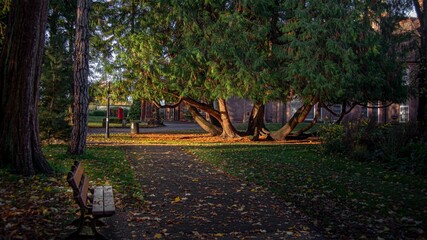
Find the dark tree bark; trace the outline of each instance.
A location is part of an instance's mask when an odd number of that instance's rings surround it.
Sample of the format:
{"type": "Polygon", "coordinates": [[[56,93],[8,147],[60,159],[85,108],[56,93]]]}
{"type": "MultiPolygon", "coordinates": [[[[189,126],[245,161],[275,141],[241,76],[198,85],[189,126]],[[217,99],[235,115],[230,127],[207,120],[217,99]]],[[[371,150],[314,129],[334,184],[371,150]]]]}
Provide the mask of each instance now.
{"type": "Polygon", "coordinates": [[[0,166],[10,166],[19,173],[26,175],[33,175],[37,173],[51,173],[52,170],[46,160],[43,156],[40,144],[39,134],[38,111],[39,87],[41,72],[42,59],[44,48],[45,33],[48,11],[48,0],[32,1],[15,0],[10,2],[12,3],[8,17],[7,30],[0,58],[1,75],[0,80],[0,166]]]}
{"type": "Polygon", "coordinates": [[[427,13],[426,8],[427,0],[413,0],[418,19],[420,23],[420,27],[418,30],[420,37],[419,55],[420,59],[418,78],[419,90],[419,100],[417,120],[422,123],[425,127],[427,124],[427,24],[427,13]]]}
{"type": "Polygon", "coordinates": [[[218,136],[222,133],[222,129],[216,126],[210,122],[205,119],[194,106],[186,105],[187,110],[189,111],[193,118],[199,125],[202,129],[209,133],[213,136],[218,136]]]}
{"type": "Polygon", "coordinates": [[[268,134],[269,132],[265,125],[264,118],[265,109],[265,105],[261,103],[255,103],[252,109],[249,119],[246,135],[250,135],[254,136],[252,140],[258,140],[260,134],[268,134]]]}
{"type": "Polygon", "coordinates": [[[305,103],[304,105],[300,107],[297,111],[287,123],[280,129],[274,132],[270,135],[273,139],[277,141],[280,140],[285,140],[285,139],[299,123],[303,122],[307,116],[314,105],[314,103],[305,103]]]}
{"type": "Polygon", "coordinates": [[[86,140],[88,124],[88,109],[89,101],[88,84],[89,66],[88,62],[89,52],[89,12],[91,0],[78,0],[77,13],[76,28],[74,74],[74,102],[73,127],[71,136],[71,140],[68,151],[71,154],[83,154],[86,149],[86,140]]]}
{"type": "Polygon", "coordinates": [[[221,118],[221,122],[223,131],[222,132],[221,137],[226,138],[237,138],[241,136],[239,134],[232,124],[229,116],[228,111],[226,104],[226,101],[223,99],[219,99],[218,101],[220,114],[221,118]]]}

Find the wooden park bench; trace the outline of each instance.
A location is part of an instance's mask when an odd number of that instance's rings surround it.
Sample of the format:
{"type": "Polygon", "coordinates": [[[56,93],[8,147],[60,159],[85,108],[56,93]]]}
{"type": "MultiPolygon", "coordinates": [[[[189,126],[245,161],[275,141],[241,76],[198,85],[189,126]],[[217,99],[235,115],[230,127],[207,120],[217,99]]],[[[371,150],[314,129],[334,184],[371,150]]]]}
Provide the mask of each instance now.
{"type": "Polygon", "coordinates": [[[67,237],[70,239],[79,239],[82,237],[88,237],[98,239],[105,239],[105,237],[96,230],[96,225],[106,225],[98,219],[104,217],[109,217],[115,214],[115,207],[112,186],[95,186],[93,189],[89,187],[89,180],[81,163],[75,161],[67,177],[67,180],[73,190],[73,197],[79,206],[80,217],[72,222],[78,225],[78,229],[67,237]],[[85,226],[91,227],[93,235],[79,235],[85,226]]]}

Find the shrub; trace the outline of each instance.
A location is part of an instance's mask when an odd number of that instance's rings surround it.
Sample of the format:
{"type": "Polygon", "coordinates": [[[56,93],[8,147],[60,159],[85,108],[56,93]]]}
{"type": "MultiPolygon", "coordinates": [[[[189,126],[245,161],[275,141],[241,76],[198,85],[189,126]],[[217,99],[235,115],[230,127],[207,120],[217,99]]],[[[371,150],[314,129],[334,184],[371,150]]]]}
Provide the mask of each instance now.
{"type": "Polygon", "coordinates": [[[345,136],[345,129],[343,125],[326,124],[321,126],[320,131],[320,138],[322,145],[323,151],[327,153],[328,154],[337,154],[339,155],[348,153],[349,150],[350,152],[349,146],[346,146],[346,145],[345,136]]]}
{"type": "Polygon", "coordinates": [[[129,121],[138,121],[140,120],[141,110],[141,100],[139,99],[135,99],[133,102],[127,115],[125,115],[129,121]]]}
{"type": "Polygon", "coordinates": [[[378,125],[373,121],[360,121],[355,123],[349,123],[345,125],[335,125],[331,124],[321,127],[320,134],[323,151],[328,154],[341,155],[347,156],[351,159],[359,161],[371,161],[381,163],[390,168],[406,172],[427,174],[427,147],[425,139],[419,134],[422,132],[416,124],[394,124],[378,125]]]}

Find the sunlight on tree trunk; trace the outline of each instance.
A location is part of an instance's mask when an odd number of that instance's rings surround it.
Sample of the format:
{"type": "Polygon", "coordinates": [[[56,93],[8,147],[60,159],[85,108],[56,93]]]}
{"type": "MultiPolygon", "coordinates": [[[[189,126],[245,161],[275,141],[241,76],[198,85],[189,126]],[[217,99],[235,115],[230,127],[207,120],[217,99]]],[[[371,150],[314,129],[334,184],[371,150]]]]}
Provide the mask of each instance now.
{"type": "Polygon", "coordinates": [[[304,105],[300,107],[288,122],[281,128],[270,135],[274,140],[285,140],[285,139],[299,123],[303,122],[311,110],[314,104],[312,103],[305,103],[304,105]]]}
{"type": "Polygon", "coordinates": [[[210,122],[205,119],[198,111],[197,108],[194,107],[189,105],[186,105],[187,110],[189,111],[193,118],[199,125],[202,129],[209,133],[213,136],[217,136],[221,135],[222,131],[222,129],[216,126],[210,122]]]}
{"type": "Polygon", "coordinates": [[[226,102],[224,99],[220,99],[218,100],[220,115],[221,115],[222,125],[223,130],[221,136],[221,137],[226,138],[236,138],[240,137],[237,131],[232,124],[229,116],[227,106],[226,107],[226,102]]]}

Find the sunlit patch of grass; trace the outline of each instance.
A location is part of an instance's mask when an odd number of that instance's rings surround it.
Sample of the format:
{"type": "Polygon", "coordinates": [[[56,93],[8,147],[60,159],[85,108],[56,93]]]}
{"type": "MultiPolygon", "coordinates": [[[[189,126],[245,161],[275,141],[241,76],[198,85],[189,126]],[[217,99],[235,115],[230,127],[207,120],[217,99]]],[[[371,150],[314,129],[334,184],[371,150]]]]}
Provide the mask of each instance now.
{"type": "Polygon", "coordinates": [[[213,137],[208,134],[204,133],[182,133],[179,132],[175,133],[146,133],[134,134],[126,133],[110,134],[110,138],[105,138],[104,134],[92,134],[87,137],[88,142],[94,144],[116,144],[120,145],[155,144],[187,145],[213,144],[246,143],[251,141],[247,138],[224,139],[217,136],[213,137]]]}
{"type": "Polygon", "coordinates": [[[142,200],[142,190],[140,185],[136,179],[130,164],[127,160],[124,152],[120,147],[108,146],[88,146],[85,154],[77,156],[66,154],[67,149],[65,145],[48,145],[43,148],[44,153],[52,167],[57,171],[66,174],[75,160],[82,162],[93,185],[113,185],[113,188],[122,196],[129,198],[128,201],[137,202],[142,200]]]}

